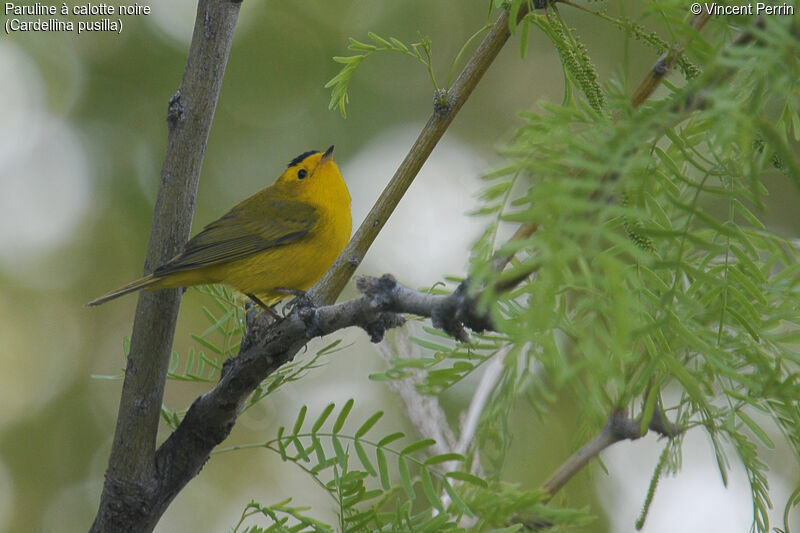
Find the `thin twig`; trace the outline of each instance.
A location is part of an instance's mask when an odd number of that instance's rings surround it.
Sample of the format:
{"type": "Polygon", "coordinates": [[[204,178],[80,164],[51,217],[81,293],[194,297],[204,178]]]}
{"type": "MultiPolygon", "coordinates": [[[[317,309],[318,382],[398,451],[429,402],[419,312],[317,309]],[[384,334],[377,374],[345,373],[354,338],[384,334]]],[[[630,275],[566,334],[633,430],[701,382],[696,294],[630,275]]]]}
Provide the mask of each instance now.
{"type": "Polygon", "coordinates": [[[503,374],[505,358],[511,349],[512,345],[505,345],[495,353],[487,364],[473,396],[465,418],[462,424],[459,440],[454,451],[461,454],[465,454],[473,443],[477,432],[478,423],[492,393],[503,374]]]}
{"type": "MultiPolygon", "coordinates": [[[[659,58],[633,93],[631,97],[631,103],[634,108],[638,107],[648,99],[662,82],[664,78],[672,69],[685,50],[682,45],[675,43],[669,51],[665,53],[659,58]]],[[[698,31],[702,29],[712,16],[704,11],[704,12],[694,17],[690,23],[691,27],[698,31]]]]}
{"type": "MultiPolygon", "coordinates": [[[[593,459],[610,446],[622,440],[635,440],[645,435],[641,430],[640,420],[627,418],[624,411],[617,411],[612,413],[603,429],[599,434],[571,456],[543,483],[542,488],[548,495],[545,502],[550,500],[568,481],[593,459]]],[[[679,428],[665,419],[657,409],[649,425],[649,429],[669,438],[676,436],[682,432],[679,428]]]]}
{"type": "MultiPolygon", "coordinates": [[[[457,444],[452,451],[464,455],[471,448],[474,443],[479,421],[491,395],[503,375],[505,357],[511,351],[511,345],[505,345],[497,351],[486,365],[483,373],[474,393],[466,415],[461,424],[461,430],[457,444]]],[[[450,505],[451,499],[447,492],[443,491],[441,498],[442,505],[445,509],[450,505]]],[[[480,470],[480,464],[477,460],[477,454],[471,468],[471,473],[476,474],[475,469],[480,470]]],[[[446,471],[452,471],[456,465],[444,465],[446,471]]]]}

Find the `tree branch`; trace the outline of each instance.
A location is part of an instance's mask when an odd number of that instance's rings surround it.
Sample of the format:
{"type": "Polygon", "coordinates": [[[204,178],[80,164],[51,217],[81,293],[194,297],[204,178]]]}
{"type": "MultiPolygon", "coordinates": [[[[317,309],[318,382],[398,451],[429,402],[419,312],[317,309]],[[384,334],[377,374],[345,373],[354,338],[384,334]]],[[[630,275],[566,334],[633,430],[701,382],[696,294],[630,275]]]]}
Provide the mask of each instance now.
{"type": "MultiPolygon", "coordinates": [[[[640,428],[640,421],[636,419],[628,419],[624,411],[617,411],[612,413],[602,431],[568,459],[543,483],[542,488],[548,495],[545,502],[550,500],[567,482],[603,450],[616,443],[623,440],[635,440],[645,435],[640,428]]],[[[648,428],[662,436],[671,438],[681,433],[681,429],[664,418],[661,411],[657,409],[654,413],[648,428]]]]}
{"type": "MultiPolygon", "coordinates": [[[[182,294],[179,289],[141,293],[138,300],[114,438],[98,512],[90,531],[97,532],[151,531],[164,510],[153,508],[152,501],[159,474],[154,458],[158,425],[176,320],[182,294]]],[[[240,2],[228,0],[200,0],[186,67],[180,88],[170,100],[167,117],[169,133],[144,269],[145,274],[177,254],[189,236],[198,182],[205,148],[224,73],[240,2]]]]}
{"type": "MultiPolygon", "coordinates": [[[[449,296],[434,296],[399,287],[391,277],[376,281],[380,290],[338,305],[316,308],[300,304],[284,319],[274,324],[260,316],[251,319],[238,355],[225,363],[220,380],[215,387],[195,400],[180,425],[157,450],[154,463],[135,485],[107,481],[109,502],[119,502],[118,492],[137,493],[121,512],[106,505],[100,507],[122,527],[118,531],[150,531],[175,496],[201,469],[213,448],[229,435],[243,402],[267,376],[292,358],[311,339],[351,325],[360,325],[377,341],[388,328],[401,324],[403,320],[397,313],[408,312],[432,317],[435,323],[458,338],[467,339],[465,326],[483,330],[490,324],[485,317],[474,316],[464,288],[449,296]]],[[[335,300],[429,155],[510,35],[507,11],[503,12],[477,49],[448,93],[445,105],[438,105],[409,153],[347,247],[321,281],[309,291],[309,299],[318,304],[330,304],[335,300]]],[[[222,75],[236,13],[228,8],[239,5],[219,0],[201,0],[187,70],[197,67],[196,41],[206,44],[228,42],[227,47],[217,49],[217,55],[206,58],[209,65],[223,59],[215,72],[222,75]]],[[[158,407],[162,395],[166,361],[159,357],[160,367],[143,387],[159,382],[158,407]]],[[[141,310],[155,322],[162,319],[162,312],[141,310]]],[[[191,111],[213,111],[213,100],[191,111]]],[[[168,356],[171,337],[158,346],[168,356]]],[[[169,182],[174,174],[167,172],[161,182],[169,182]]],[[[161,298],[161,291],[142,298],[161,298]]],[[[177,116],[181,116],[183,106],[177,105],[177,116]]],[[[184,86],[181,93],[186,100],[188,90],[184,86]]],[[[528,9],[524,7],[519,12],[520,19],[528,9]]],[[[126,409],[135,409],[134,405],[125,403],[126,409]]],[[[110,530],[97,527],[95,531],[110,530]]]]}

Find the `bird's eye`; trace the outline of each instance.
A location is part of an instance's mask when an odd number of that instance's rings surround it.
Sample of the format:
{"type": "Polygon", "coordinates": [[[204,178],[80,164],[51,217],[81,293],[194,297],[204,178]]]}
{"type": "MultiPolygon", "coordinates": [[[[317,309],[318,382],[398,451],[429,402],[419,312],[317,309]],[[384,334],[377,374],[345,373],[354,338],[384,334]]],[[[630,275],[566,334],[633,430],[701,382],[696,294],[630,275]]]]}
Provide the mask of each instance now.
{"type": "Polygon", "coordinates": [[[307,175],[307,170],[305,169],[300,169],[297,174],[298,179],[304,179],[307,175]]]}

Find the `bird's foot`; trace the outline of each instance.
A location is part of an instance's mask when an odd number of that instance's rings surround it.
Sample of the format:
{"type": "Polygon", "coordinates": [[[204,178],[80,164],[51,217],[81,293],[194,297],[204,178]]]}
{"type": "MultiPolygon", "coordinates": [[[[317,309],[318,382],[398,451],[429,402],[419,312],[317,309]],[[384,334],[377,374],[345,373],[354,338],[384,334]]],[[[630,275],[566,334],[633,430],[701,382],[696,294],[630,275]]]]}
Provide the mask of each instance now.
{"type": "Polygon", "coordinates": [[[292,310],[297,307],[301,308],[306,307],[314,307],[314,303],[307,295],[306,291],[297,289],[291,289],[277,288],[272,291],[281,294],[292,295],[295,297],[287,303],[283,308],[284,316],[285,316],[292,310]]]}

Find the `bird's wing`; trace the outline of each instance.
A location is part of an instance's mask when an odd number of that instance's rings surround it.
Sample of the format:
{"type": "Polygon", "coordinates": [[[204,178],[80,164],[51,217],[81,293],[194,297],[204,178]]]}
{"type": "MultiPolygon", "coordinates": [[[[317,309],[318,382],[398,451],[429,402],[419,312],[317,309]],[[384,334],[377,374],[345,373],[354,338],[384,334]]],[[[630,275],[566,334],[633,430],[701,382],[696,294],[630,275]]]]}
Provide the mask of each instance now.
{"type": "Polygon", "coordinates": [[[242,202],[222,217],[206,226],[201,232],[188,241],[184,250],[180,255],[155,270],[155,276],[163,276],[174,272],[194,269],[210,265],[230,262],[279,246],[294,242],[305,237],[314,227],[319,219],[319,214],[314,207],[297,201],[266,199],[255,196],[242,202]]]}

